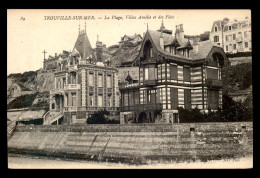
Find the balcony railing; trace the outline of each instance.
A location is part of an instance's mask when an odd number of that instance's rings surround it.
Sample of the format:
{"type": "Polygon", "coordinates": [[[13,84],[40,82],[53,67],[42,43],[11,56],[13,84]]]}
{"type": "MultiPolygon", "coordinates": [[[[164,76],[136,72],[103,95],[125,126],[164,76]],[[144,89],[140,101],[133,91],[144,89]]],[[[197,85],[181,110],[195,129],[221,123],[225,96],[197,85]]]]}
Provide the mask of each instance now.
{"type": "Polygon", "coordinates": [[[153,86],[157,84],[157,81],[155,80],[145,80],[144,83],[144,85],[151,86],[153,86]]]}
{"type": "Polygon", "coordinates": [[[132,84],[121,85],[119,88],[120,89],[125,89],[139,86],[139,83],[134,83],[132,84]]]}
{"type": "Polygon", "coordinates": [[[56,89],[50,90],[50,95],[59,94],[64,94],[64,89],[63,88],[60,88],[56,89]]]}
{"type": "Polygon", "coordinates": [[[138,112],[143,111],[155,111],[162,110],[162,104],[160,103],[148,103],[146,104],[140,104],[132,106],[123,106],[121,107],[121,111],[140,111],[138,112]]]}
{"type": "Polygon", "coordinates": [[[66,106],[65,108],[64,106],[64,111],[75,112],[77,111],[77,107],[75,106],[66,106]]]}
{"type": "Polygon", "coordinates": [[[112,88],[107,88],[107,93],[110,94],[112,93],[112,88]]]}
{"type": "Polygon", "coordinates": [[[237,37],[236,40],[236,42],[242,42],[243,40],[243,38],[241,37],[237,37]]]}
{"type": "Polygon", "coordinates": [[[94,87],[93,86],[89,86],[89,93],[92,94],[94,93],[94,87]]]}
{"type": "Polygon", "coordinates": [[[103,92],[103,87],[98,87],[98,94],[101,94],[102,96],[103,92]]]}
{"type": "Polygon", "coordinates": [[[66,86],[65,84],[64,90],[72,90],[81,89],[81,85],[79,84],[67,84],[66,86]]]}
{"type": "Polygon", "coordinates": [[[205,81],[205,85],[209,87],[223,87],[223,82],[221,80],[211,79],[206,79],[205,81]]]}

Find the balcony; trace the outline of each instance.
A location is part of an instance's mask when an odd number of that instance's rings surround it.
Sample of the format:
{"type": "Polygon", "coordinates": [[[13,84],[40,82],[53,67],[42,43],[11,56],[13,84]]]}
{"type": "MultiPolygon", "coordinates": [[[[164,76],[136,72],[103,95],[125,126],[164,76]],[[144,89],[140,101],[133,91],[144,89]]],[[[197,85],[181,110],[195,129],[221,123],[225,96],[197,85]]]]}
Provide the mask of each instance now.
{"type": "Polygon", "coordinates": [[[93,86],[89,86],[89,92],[90,94],[94,94],[94,87],[93,86]]]}
{"type": "Polygon", "coordinates": [[[112,94],[112,88],[107,88],[107,92],[108,94],[112,94]]]}
{"type": "Polygon", "coordinates": [[[139,83],[132,83],[134,84],[128,84],[122,85],[118,88],[120,89],[123,89],[134,88],[139,86],[139,83]]]}
{"type": "Polygon", "coordinates": [[[66,86],[65,84],[64,90],[76,90],[81,89],[81,85],[79,84],[67,84],[66,86]]]}
{"type": "Polygon", "coordinates": [[[103,94],[103,87],[98,87],[98,94],[101,95],[103,94]]]}
{"type": "Polygon", "coordinates": [[[162,104],[160,103],[149,103],[147,104],[140,104],[132,106],[125,106],[121,107],[121,111],[136,111],[140,112],[145,111],[155,111],[162,110],[162,104]]]}
{"type": "Polygon", "coordinates": [[[237,37],[236,40],[236,42],[242,42],[243,40],[243,38],[241,37],[237,37]]]}
{"type": "Polygon", "coordinates": [[[221,80],[211,79],[206,79],[205,81],[205,85],[210,88],[217,87],[218,88],[223,87],[223,84],[221,80]]]}
{"type": "Polygon", "coordinates": [[[148,86],[152,86],[157,85],[157,81],[155,80],[145,80],[144,83],[144,85],[148,86]]]}
{"type": "Polygon", "coordinates": [[[50,95],[55,95],[56,94],[60,95],[64,94],[64,89],[62,88],[58,88],[60,89],[56,89],[50,90],[50,95]]]}
{"type": "Polygon", "coordinates": [[[77,111],[77,107],[75,106],[66,106],[65,108],[64,106],[64,111],[71,112],[76,112],[77,111]]]}

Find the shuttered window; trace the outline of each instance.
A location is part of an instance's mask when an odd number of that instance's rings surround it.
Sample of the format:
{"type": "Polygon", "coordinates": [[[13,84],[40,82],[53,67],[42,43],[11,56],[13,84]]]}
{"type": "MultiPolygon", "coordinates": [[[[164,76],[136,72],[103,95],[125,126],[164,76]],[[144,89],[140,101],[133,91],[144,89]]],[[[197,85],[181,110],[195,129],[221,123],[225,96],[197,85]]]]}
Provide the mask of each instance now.
{"type": "Polygon", "coordinates": [[[208,108],[213,110],[217,110],[219,106],[219,91],[217,90],[208,90],[208,108]]]}
{"type": "Polygon", "coordinates": [[[170,65],[170,79],[173,80],[177,80],[178,76],[178,74],[177,65],[170,65]]]}
{"type": "Polygon", "coordinates": [[[191,67],[184,67],[184,82],[190,82],[191,81],[190,68],[191,67]]]}
{"type": "Polygon", "coordinates": [[[93,73],[89,73],[89,86],[94,86],[94,74],[93,73]]]}
{"type": "Polygon", "coordinates": [[[213,79],[217,80],[218,78],[218,69],[206,68],[207,75],[207,79],[213,79]]]}
{"type": "Polygon", "coordinates": [[[177,109],[178,105],[178,89],[176,88],[170,88],[171,96],[170,94],[171,98],[171,109],[177,109]]]}
{"type": "Polygon", "coordinates": [[[185,109],[191,109],[191,90],[189,89],[185,89],[184,92],[184,105],[185,109]]]}

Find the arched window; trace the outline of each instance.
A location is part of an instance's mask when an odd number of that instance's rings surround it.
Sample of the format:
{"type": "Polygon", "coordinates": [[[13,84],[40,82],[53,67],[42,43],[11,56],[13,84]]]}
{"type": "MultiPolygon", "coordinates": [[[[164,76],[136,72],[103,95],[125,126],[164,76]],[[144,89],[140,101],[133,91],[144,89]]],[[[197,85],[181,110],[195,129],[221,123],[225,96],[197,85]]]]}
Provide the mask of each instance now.
{"type": "Polygon", "coordinates": [[[50,108],[55,109],[55,105],[56,104],[52,103],[52,107],[50,108]]]}

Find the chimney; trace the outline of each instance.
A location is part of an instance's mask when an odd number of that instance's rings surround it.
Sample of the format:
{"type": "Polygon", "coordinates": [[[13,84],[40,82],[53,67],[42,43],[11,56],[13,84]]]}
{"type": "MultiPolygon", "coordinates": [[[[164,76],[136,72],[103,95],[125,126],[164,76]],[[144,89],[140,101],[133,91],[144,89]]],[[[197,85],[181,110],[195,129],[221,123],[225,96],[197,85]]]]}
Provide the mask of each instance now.
{"type": "Polygon", "coordinates": [[[176,31],[175,32],[177,40],[181,42],[182,44],[184,41],[184,35],[183,24],[178,25],[176,27],[176,31]]]}
{"type": "Polygon", "coordinates": [[[57,53],[55,53],[55,57],[57,57],[57,53]]]}
{"type": "Polygon", "coordinates": [[[193,45],[192,43],[193,48],[193,52],[194,54],[198,53],[198,39],[195,38],[194,41],[193,45]]]}
{"type": "Polygon", "coordinates": [[[161,29],[160,40],[160,46],[163,51],[164,49],[164,39],[163,34],[161,29]]]}

